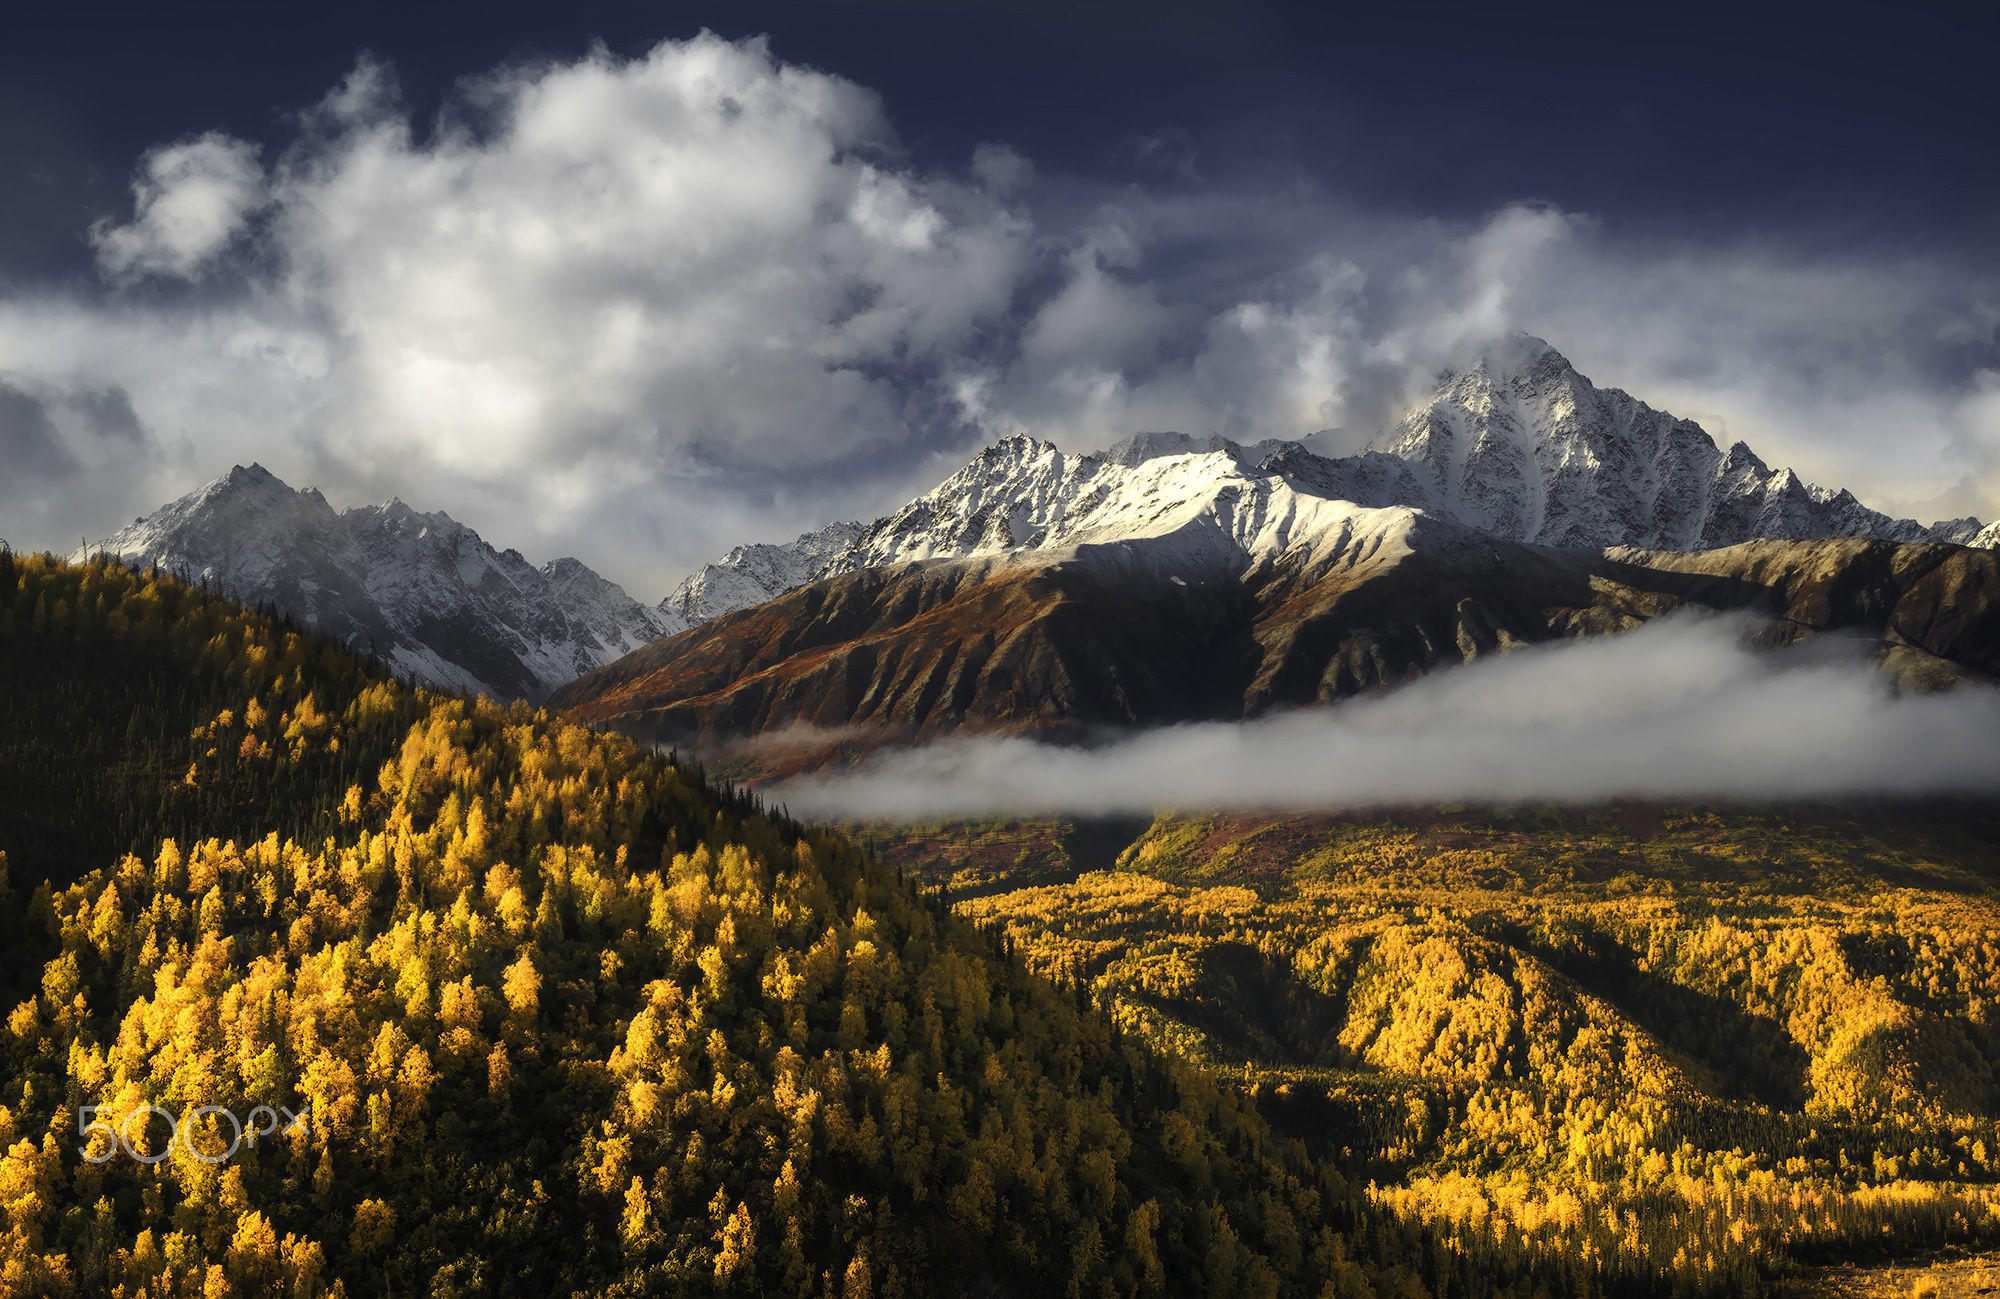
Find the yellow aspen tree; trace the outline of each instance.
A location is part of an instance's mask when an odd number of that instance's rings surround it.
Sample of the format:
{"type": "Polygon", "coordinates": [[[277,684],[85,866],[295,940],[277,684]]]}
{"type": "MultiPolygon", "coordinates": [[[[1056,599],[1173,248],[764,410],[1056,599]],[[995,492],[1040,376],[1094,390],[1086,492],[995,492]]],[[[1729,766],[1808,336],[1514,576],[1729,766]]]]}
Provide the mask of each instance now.
{"type": "Polygon", "coordinates": [[[380,1200],[371,1198],[362,1201],[355,1209],[353,1225],[350,1236],[350,1245],[355,1252],[365,1258],[374,1258],[386,1248],[393,1235],[396,1218],[394,1207],[380,1200]]]}
{"type": "Polygon", "coordinates": [[[865,1243],[854,1256],[844,1273],[840,1299],[872,1299],[873,1289],[873,1276],[865,1243]]]}
{"type": "Polygon", "coordinates": [[[511,1084],[512,1069],[505,1044],[495,1043],[487,1058],[487,1084],[489,1096],[498,1098],[506,1095],[511,1084]]]}
{"type": "Polygon", "coordinates": [[[545,947],[552,947],[563,939],[563,928],[553,889],[545,889],[535,912],[533,927],[534,936],[537,943],[545,947]]]}
{"type": "Polygon", "coordinates": [[[652,1216],[646,1187],[642,1178],[635,1174],[626,1188],[621,1224],[621,1235],[628,1253],[635,1255],[645,1252],[653,1237],[652,1216]]]}
{"type": "Polygon", "coordinates": [[[713,1272],[718,1283],[727,1284],[746,1272],[754,1270],[755,1244],[755,1228],[747,1205],[740,1200],[718,1234],[718,1254],[713,1272]]]}
{"type": "Polygon", "coordinates": [[[511,884],[501,893],[496,910],[501,926],[511,939],[518,941],[526,936],[533,918],[519,884],[511,884]]]}
{"type": "Polygon", "coordinates": [[[503,978],[503,995],[516,1020],[524,1024],[535,1017],[539,1009],[539,995],[543,981],[529,953],[523,951],[515,963],[508,967],[503,978]]]}

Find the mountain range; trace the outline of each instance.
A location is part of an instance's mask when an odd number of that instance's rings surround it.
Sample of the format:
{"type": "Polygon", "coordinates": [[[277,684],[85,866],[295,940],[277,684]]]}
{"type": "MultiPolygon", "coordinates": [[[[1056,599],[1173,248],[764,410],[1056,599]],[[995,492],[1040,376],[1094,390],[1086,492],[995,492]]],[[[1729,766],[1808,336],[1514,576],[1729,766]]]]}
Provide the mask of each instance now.
{"type": "MultiPolygon", "coordinates": [[[[1322,587],[1332,573],[1357,590],[1363,573],[1399,572],[1402,586],[1482,603],[1538,601],[1537,608],[1582,609],[1575,599],[1521,587],[1527,573],[1565,587],[1619,584],[1603,572],[1667,571],[1682,561],[1605,554],[1623,546],[1652,555],[1720,551],[1752,542],[1836,539],[1902,545],[2000,546],[2000,524],[1898,520],[1765,463],[1741,441],[1724,450],[1697,425],[1590,382],[1546,342],[1518,335],[1439,379],[1428,396],[1356,456],[1326,457],[1295,441],[1238,442],[1173,433],[1141,433],[1100,452],[1076,455],[1026,436],[995,442],[938,487],[874,522],[836,522],[784,544],[741,545],[690,575],[656,607],[644,606],[573,558],[536,568],[441,514],[422,514],[399,502],[335,513],[316,491],[296,492],[259,467],[239,468],[92,548],[204,578],[247,602],[272,604],[433,684],[538,700],[650,643],[839,577],[965,560],[892,592],[885,576],[841,585],[812,605],[820,618],[870,592],[897,609],[939,609],[1026,582],[1090,584],[1114,604],[1163,584],[1237,610],[1322,587]]],[[[1449,631],[1429,609],[1416,642],[1343,669],[1355,689],[1449,658],[1443,645],[1561,635],[1558,623],[1509,613],[1485,630],[1449,631]]],[[[1801,551],[1795,562],[1820,574],[1878,562],[1868,547],[1801,551]]],[[[555,696],[574,705],[615,677],[625,708],[639,671],[629,663],[555,696]]],[[[896,721],[921,728],[929,705],[896,721]]],[[[1238,646],[1240,662],[1262,661],[1263,652],[1238,646]]],[[[1240,708],[1262,696],[1228,691],[1240,708]]],[[[1164,629],[1184,638],[1201,620],[1164,629]]],[[[1085,711],[1126,717],[1124,705],[1085,711]]],[[[643,661],[675,657],[656,645],[643,661]]]]}
{"type": "Polygon", "coordinates": [[[1704,550],[1750,540],[1848,537],[2000,547],[2000,525],[1962,518],[1926,526],[1868,509],[1849,492],[1808,485],[1789,469],[1772,470],[1742,441],[1723,449],[1696,423],[1655,410],[1621,390],[1597,388],[1546,342],[1520,334],[1491,348],[1467,369],[1443,372],[1431,392],[1358,455],[1335,458],[1315,454],[1299,441],[1271,440],[1248,445],[1175,433],[1139,433],[1099,453],[1066,456],[1050,444],[1019,436],[998,443],[932,491],[873,523],[837,523],[783,545],[742,546],[693,574],[663,603],[689,626],[827,577],[896,562],[1043,549],[1101,525],[1099,502],[1128,493],[1130,473],[1152,458],[1220,451],[1238,472],[1280,479],[1296,492],[1371,506],[1408,506],[1463,523],[1500,539],[1590,550],[1626,544],[1656,550],[1704,550]]]}

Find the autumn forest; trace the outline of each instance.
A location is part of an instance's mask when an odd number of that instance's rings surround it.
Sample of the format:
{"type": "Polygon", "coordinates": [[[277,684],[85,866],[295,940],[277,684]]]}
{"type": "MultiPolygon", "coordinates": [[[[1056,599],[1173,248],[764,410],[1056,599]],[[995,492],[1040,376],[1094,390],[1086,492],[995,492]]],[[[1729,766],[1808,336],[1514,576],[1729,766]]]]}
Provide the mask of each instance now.
{"type": "Polygon", "coordinates": [[[1818,1264],[1984,1244],[2000,1235],[2000,812],[1977,804],[1744,810],[1671,807],[1291,818],[1170,815],[1135,824],[804,825],[686,761],[530,708],[420,689],[264,610],[245,609],[163,573],[0,554],[0,1291],[17,1296],[635,1295],[1300,1295],[1341,1299],[1775,1294],[1818,1264]],[[260,1105],[303,1121],[233,1132],[260,1105]]]}

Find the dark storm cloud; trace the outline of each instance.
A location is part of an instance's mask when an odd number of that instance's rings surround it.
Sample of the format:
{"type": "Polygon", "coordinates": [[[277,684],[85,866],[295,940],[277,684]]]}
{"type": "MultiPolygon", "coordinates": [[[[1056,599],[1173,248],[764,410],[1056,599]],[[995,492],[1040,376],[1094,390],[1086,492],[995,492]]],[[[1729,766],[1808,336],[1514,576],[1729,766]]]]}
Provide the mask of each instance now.
{"type": "Polygon", "coordinates": [[[0,381],[0,464],[6,465],[6,473],[0,476],[0,491],[5,497],[45,491],[52,482],[59,481],[75,469],[77,463],[66,451],[43,403],[33,395],[0,381]]]}
{"type": "Polygon", "coordinates": [[[121,388],[57,388],[13,382],[0,375],[0,535],[16,548],[74,548],[78,538],[65,531],[80,510],[90,517],[123,508],[150,467],[156,449],[141,426],[128,395],[121,388]]]}

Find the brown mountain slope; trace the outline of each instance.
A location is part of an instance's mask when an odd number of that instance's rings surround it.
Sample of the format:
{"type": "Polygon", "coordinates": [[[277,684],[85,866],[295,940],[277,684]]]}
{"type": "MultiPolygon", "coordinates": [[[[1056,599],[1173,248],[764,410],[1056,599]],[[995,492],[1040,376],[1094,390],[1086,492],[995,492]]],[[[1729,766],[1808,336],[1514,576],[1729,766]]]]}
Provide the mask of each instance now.
{"type": "Polygon", "coordinates": [[[581,719],[668,742],[708,745],[803,725],[866,740],[927,738],[950,730],[1047,731],[1244,716],[1276,707],[1320,702],[1396,683],[1434,667],[1553,638],[1617,631],[1686,607],[1746,612],[1770,645],[1833,631],[1872,641],[1885,668],[1922,687],[2000,675],[2000,554],[1951,546],[1854,541],[1756,542],[1703,553],[1565,551],[1413,530],[1403,546],[1374,546],[1363,556],[1281,557],[1240,578],[1185,578],[1131,548],[905,565],[835,577],[654,643],[557,691],[550,704],[581,719]]]}
{"type": "Polygon", "coordinates": [[[2000,555],[1941,544],[1910,545],[1841,539],[1817,541],[1760,541],[1704,552],[1577,552],[1499,543],[1416,552],[1358,582],[1281,573],[1258,585],[1254,634],[1261,653],[1243,697],[1246,714],[1281,705],[1324,701],[1391,684],[1438,665],[1465,661],[1496,650],[1563,637],[1618,631],[1684,608],[1741,611],[1761,621],[1760,640],[1776,646],[1822,632],[1848,633],[1879,642],[1883,664],[1913,684],[1935,687],[2000,672],[2000,555]]]}
{"type": "Polygon", "coordinates": [[[918,738],[970,723],[994,730],[1046,730],[1074,723],[1153,721],[1223,715],[1240,706],[1240,693],[1217,668],[1251,653],[1247,632],[1254,602],[1248,591],[1227,584],[1179,585],[1167,580],[1113,580],[1086,564],[963,560],[894,566],[835,577],[658,641],[565,687],[550,704],[582,719],[667,739],[703,742],[770,731],[794,724],[918,738]]]}

